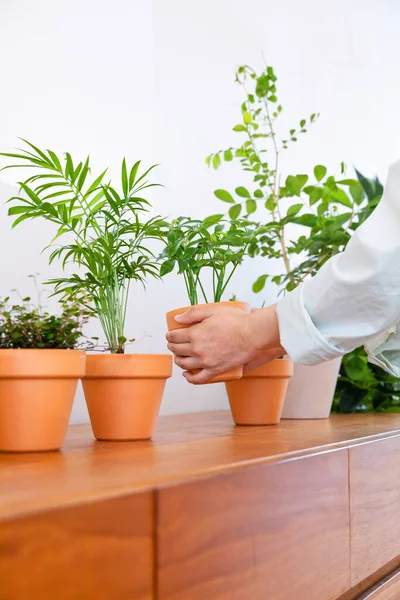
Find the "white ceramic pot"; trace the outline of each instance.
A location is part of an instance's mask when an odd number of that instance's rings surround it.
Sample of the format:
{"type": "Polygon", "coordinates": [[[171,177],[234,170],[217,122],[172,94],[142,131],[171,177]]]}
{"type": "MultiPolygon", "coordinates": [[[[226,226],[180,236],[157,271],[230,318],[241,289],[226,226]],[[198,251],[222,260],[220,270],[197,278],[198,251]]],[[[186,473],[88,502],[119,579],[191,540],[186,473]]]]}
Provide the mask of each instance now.
{"type": "Polygon", "coordinates": [[[294,374],[289,383],[288,389],[282,413],[282,419],[319,419],[328,418],[330,414],[335,389],[341,363],[341,357],[315,366],[306,366],[299,364],[294,364],[294,374]]]}

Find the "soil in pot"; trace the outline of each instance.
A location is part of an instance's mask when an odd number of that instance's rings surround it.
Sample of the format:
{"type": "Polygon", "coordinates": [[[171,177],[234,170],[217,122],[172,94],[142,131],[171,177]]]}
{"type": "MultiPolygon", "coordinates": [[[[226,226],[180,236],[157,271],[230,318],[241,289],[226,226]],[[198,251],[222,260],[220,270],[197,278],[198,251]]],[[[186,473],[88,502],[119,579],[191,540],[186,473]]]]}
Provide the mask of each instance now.
{"type": "Polygon", "coordinates": [[[0,349],[0,450],[10,452],[39,452],[57,450],[62,446],[67,430],[78,380],[85,372],[85,353],[77,350],[27,349],[0,349]]]}
{"type": "MultiPolygon", "coordinates": [[[[217,375],[207,382],[207,384],[231,381],[240,379],[243,374],[243,367],[241,366],[226,372],[217,375]]],[[[180,324],[175,319],[175,317],[194,307],[191,306],[186,306],[168,312],[166,316],[168,331],[185,328],[190,326],[180,324]]],[[[246,312],[250,312],[250,307],[248,303],[236,301],[224,302],[196,305],[196,307],[207,306],[216,306],[214,305],[232,307],[238,308],[246,312]]],[[[199,371],[195,370],[194,373],[199,371]]]]}
{"type": "Polygon", "coordinates": [[[293,363],[286,359],[278,359],[258,367],[250,372],[244,374],[242,380],[225,383],[234,422],[238,425],[273,425],[279,423],[290,377],[293,375],[293,363]]]}
{"type": "Polygon", "coordinates": [[[97,440],[118,441],[127,441],[149,439],[153,436],[167,378],[172,376],[172,356],[165,354],[95,354],[87,356],[86,373],[82,383],[94,435],[97,440]]]}

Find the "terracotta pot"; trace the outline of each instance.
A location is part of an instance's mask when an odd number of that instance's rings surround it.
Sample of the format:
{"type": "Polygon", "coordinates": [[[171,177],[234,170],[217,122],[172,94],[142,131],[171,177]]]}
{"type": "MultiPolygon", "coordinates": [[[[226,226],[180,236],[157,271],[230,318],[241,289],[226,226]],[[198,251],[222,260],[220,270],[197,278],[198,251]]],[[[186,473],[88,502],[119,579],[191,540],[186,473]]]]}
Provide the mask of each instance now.
{"type": "Polygon", "coordinates": [[[172,356],[165,354],[96,354],[87,356],[86,373],[82,383],[94,435],[97,440],[122,441],[149,439],[153,436],[166,381],[172,374],[172,356]]]}
{"type": "Polygon", "coordinates": [[[67,432],[68,424],[78,380],[85,372],[85,353],[77,350],[19,349],[0,349],[0,450],[11,452],[33,452],[57,450],[61,447],[67,432]]]}
{"type": "Polygon", "coordinates": [[[287,389],[290,378],[293,374],[293,363],[287,359],[278,359],[259,367],[248,373],[243,374],[242,380],[226,383],[226,387],[233,419],[237,425],[271,425],[279,423],[287,389]]]}
{"type": "MultiPolygon", "coordinates": [[[[175,320],[175,316],[182,314],[191,308],[195,308],[192,306],[186,306],[168,312],[166,315],[168,331],[190,327],[190,325],[182,325],[175,320]]],[[[227,372],[217,375],[207,382],[206,384],[223,382],[240,379],[243,374],[243,367],[238,367],[227,372]]],[[[196,308],[206,306],[224,306],[240,308],[246,312],[250,312],[250,308],[249,304],[244,302],[235,301],[233,302],[222,302],[196,305],[196,308]]],[[[199,371],[194,369],[193,373],[197,373],[199,371]]]]}
{"type": "Polygon", "coordinates": [[[329,417],[341,363],[341,357],[315,366],[306,366],[298,364],[294,364],[294,375],[289,384],[286,398],[283,409],[282,418],[287,419],[320,419],[329,417]]]}

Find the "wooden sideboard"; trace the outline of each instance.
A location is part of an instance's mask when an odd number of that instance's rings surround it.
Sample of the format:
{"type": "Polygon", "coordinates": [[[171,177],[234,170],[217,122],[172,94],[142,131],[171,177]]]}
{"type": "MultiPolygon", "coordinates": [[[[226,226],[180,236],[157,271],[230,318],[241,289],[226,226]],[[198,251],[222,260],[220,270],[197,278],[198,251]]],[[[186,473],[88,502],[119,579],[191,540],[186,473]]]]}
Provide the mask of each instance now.
{"type": "Polygon", "coordinates": [[[95,442],[89,426],[71,426],[64,449],[58,453],[14,455],[0,454],[0,600],[294,600],[400,600],[400,415],[347,415],[319,421],[285,421],[274,427],[234,427],[229,413],[218,412],[160,418],[154,441],[125,443],[95,442]]]}

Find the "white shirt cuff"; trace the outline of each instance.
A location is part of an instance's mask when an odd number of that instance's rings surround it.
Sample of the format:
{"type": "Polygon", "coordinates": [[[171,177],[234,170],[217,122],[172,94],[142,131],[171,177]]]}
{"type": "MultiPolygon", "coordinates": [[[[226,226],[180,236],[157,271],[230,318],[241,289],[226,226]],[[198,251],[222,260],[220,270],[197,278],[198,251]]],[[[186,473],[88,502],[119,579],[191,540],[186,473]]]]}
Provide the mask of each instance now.
{"type": "Polygon", "coordinates": [[[345,352],[338,348],[322,335],[320,331],[316,328],[305,306],[304,293],[307,283],[307,281],[293,291],[289,293],[278,302],[277,307],[277,314],[279,325],[281,345],[286,351],[292,361],[306,365],[313,365],[342,356],[345,352]]]}

